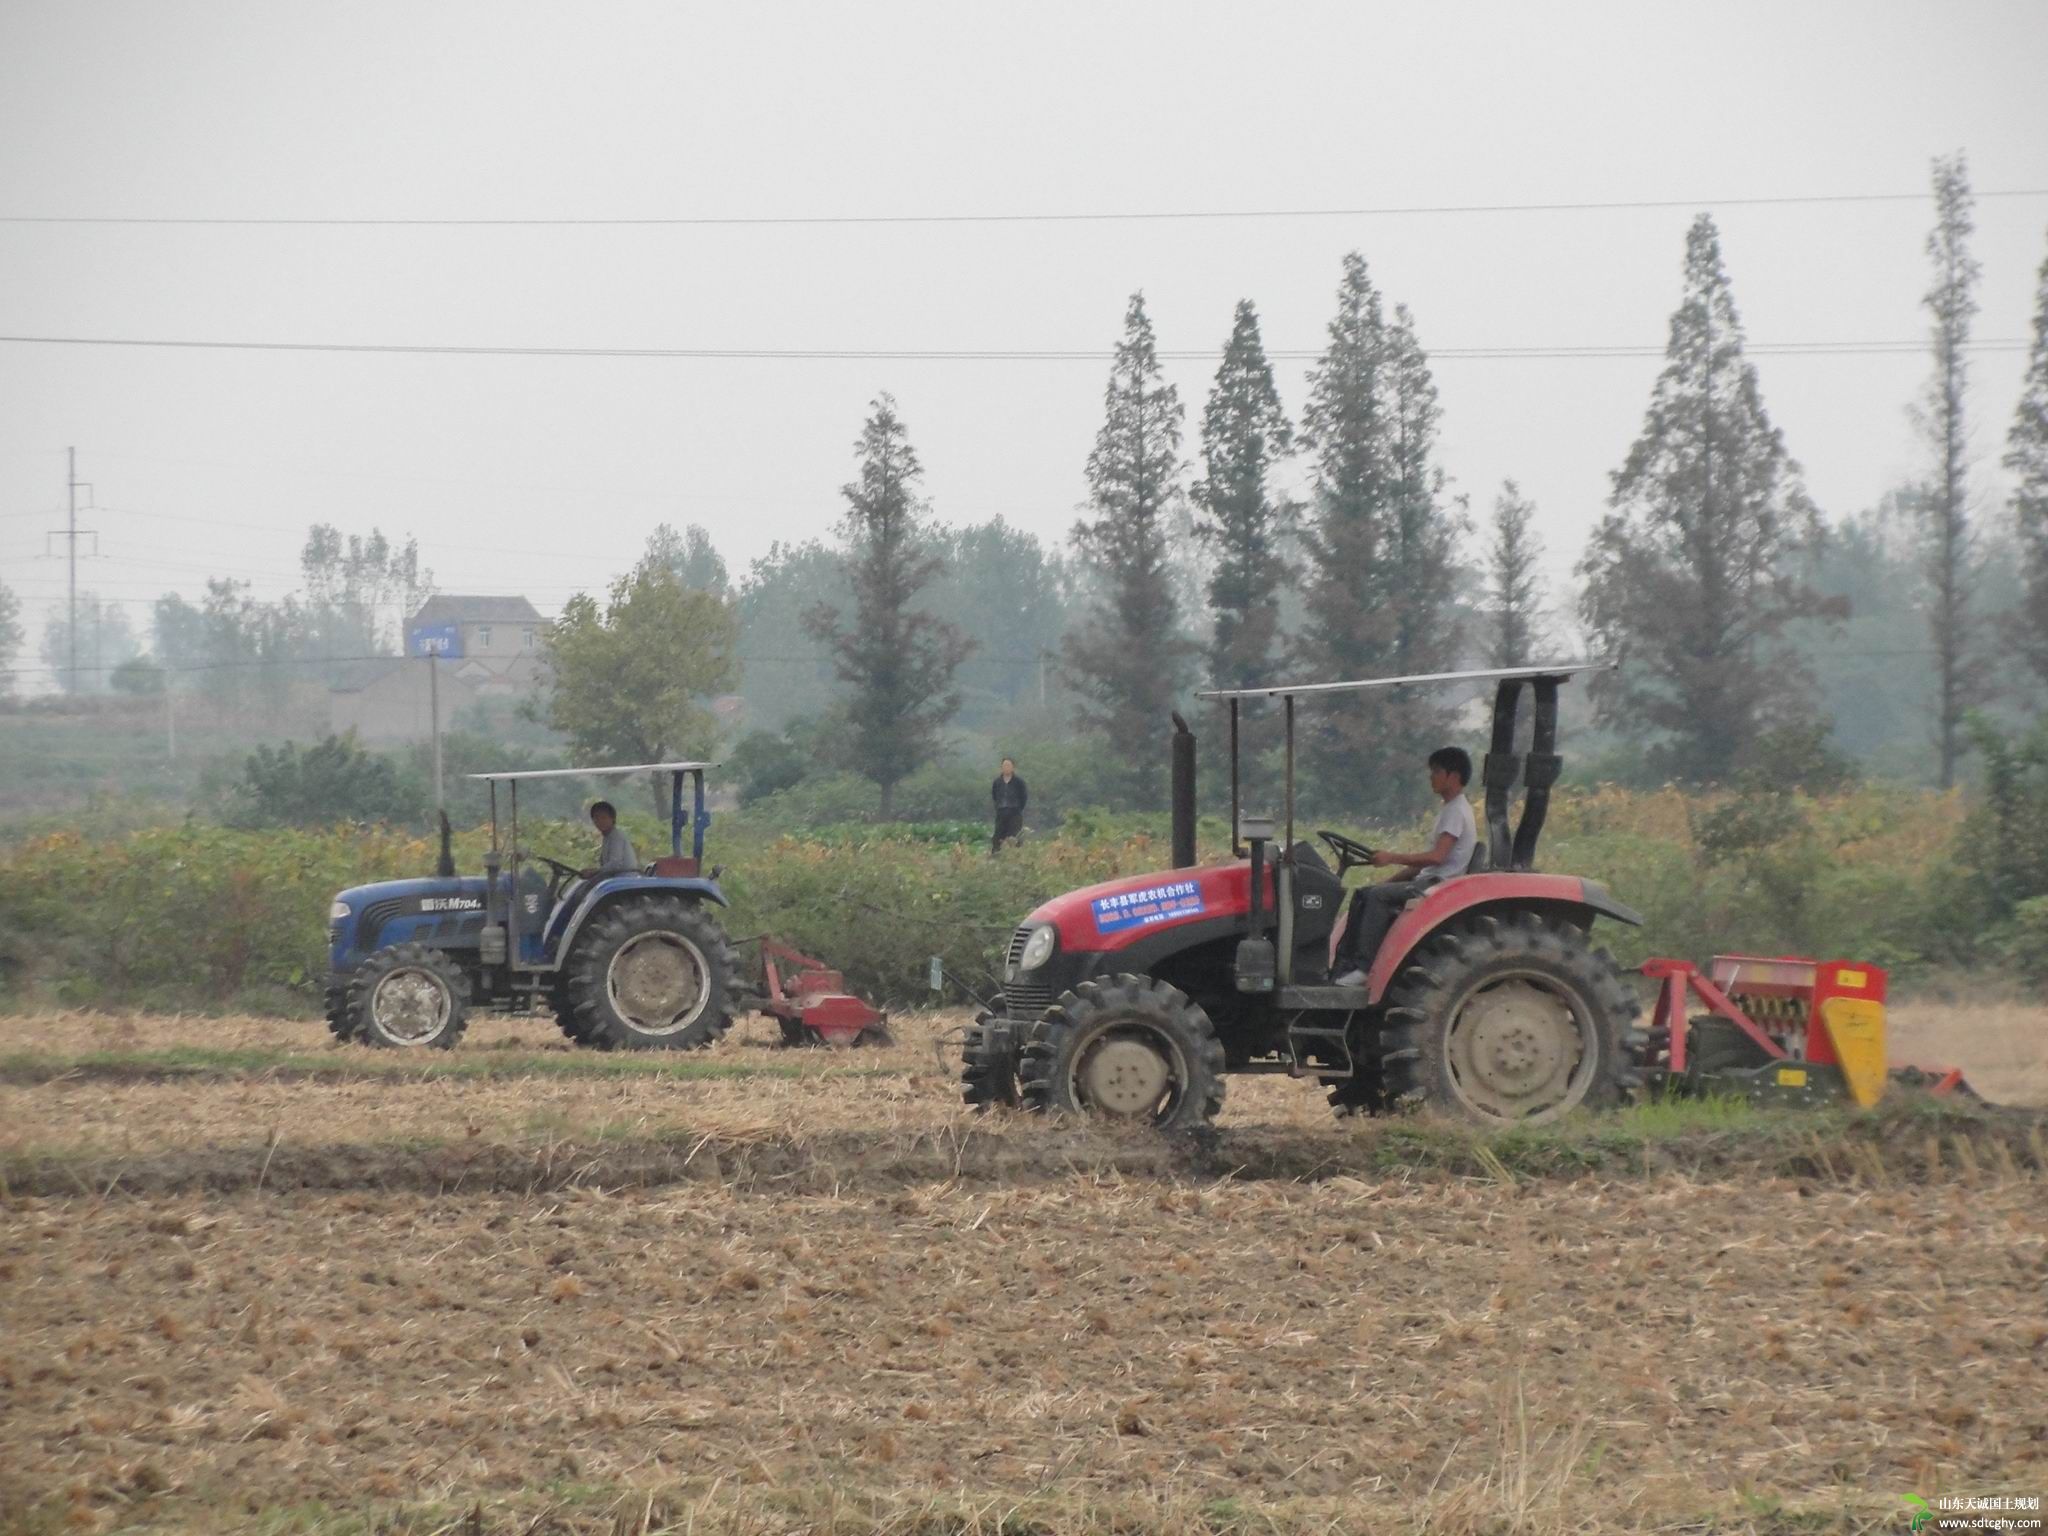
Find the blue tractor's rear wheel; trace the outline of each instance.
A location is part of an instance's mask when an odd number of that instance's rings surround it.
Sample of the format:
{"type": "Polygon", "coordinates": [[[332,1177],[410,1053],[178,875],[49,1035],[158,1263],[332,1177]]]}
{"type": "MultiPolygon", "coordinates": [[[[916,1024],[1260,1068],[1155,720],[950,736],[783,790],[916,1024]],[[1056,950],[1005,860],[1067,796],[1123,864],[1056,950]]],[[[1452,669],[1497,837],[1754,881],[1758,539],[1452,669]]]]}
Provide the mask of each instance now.
{"type": "Polygon", "coordinates": [[[602,1049],[688,1049],[709,1046],[726,1033],[733,1019],[733,955],[724,929],[700,904],[667,895],[615,901],[589,922],[568,959],[566,993],[582,1043],[602,1049]]]}

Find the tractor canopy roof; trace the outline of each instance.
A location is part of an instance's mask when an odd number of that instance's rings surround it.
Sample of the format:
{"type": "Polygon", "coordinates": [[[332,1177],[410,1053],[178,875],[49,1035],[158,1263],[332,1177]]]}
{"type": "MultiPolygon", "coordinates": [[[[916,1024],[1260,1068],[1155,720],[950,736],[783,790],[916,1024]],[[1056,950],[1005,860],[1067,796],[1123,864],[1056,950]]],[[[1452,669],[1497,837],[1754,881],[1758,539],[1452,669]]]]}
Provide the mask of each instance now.
{"type": "Polygon", "coordinates": [[[1556,756],[1558,686],[1577,674],[1610,670],[1616,665],[1612,660],[1584,660],[1525,666],[1205,691],[1196,696],[1228,705],[1232,828],[1239,828],[1242,809],[1240,726],[1241,705],[1248,700],[1280,699],[1285,745],[1283,862],[1290,860],[1295,838],[1296,788],[1296,704],[1300,698],[1406,687],[1434,687],[1478,683],[1496,685],[1486,773],[1488,826],[1493,846],[1513,848],[1513,864],[1501,866],[1529,869],[1546,812],[1549,789],[1562,762],[1556,756]],[[1530,805],[1511,838],[1504,797],[1521,771],[1522,758],[1515,753],[1517,715],[1524,690],[1536,695],[1528,761],[1531,765],[1530,805]]]}
{"type": "Polygon", "coordinates": [[[715,763],[695,761],[666,761],[640,764],[575,767],[556,769],[487,772],[467,775],[472,780],[499,782],[598,776],[622,776],[647,772],[701,772],[721,765],[715,763]]]}
{"type": "Polygon", "coordinates": [[[509,785],[511,820],[516,842],[519,785],[528,781],[590,777],[622,777],[644,773],[671,773],[671,855],[682,855],[684,827],[692,828],[692,856],[702,862],[705,831],[710,821],[705,798],[705,771],[720,765],[703,761],[663,761],[637,764],[576,767],[556,769],[505,771],[467,775],[471,779],[489,782],[494,848],[497,840],[498,783],[509,785]],[[687,780],[691,789],[691,803],[686,807],[684,792],[687,780]]]}
{"type": "Polygon", "coordinates": [[[1287,684],[1237,689],[1199,691],[1197,698],[1222,701],[1346,693],[1409,686],[1448,686],[1462,683],[1549,679],[1560,681],[1579,673],[1613,669],[1615,662],[1590,660],[1499,669],[1487,669],[1326,682],[1287,684]]]}

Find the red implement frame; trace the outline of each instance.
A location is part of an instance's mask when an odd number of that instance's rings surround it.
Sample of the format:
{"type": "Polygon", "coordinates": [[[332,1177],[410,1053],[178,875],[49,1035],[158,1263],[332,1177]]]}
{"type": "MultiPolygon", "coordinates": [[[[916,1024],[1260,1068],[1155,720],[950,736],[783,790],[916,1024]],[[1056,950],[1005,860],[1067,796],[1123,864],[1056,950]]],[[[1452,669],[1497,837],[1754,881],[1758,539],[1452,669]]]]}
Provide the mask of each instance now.
{"type": "Polygon", "coordinates": [[[1736,1025],[1773,1059],[1786,1059],[1787,1051],[1737,1007],[1718,986],[1689,961],[1656,957],[1642,964],[1642,974],[1660,983],[1651,1026],[1654,1038],[1668,1039],[1669,1069],[1675,1076],[1686,1071],[1687,991],[1692,992],[1713,1013],[1736,1025]]]}
{"type": "MultiPolygon", "coordinates": [[[[1737,1026],[1773,1060],[1791,1059],[1783,1043],[1749,1017],[1724,990],[1719,978],[1726,977],[1729,989],[1762,998],[1779,997],[1807,1004],[1803,1038],[1798,1043],[1802,1059],[1817,1065],[1836,1064],[1837,1054],[1822,1017],[1822,1006],[1831,996],[1869,997],[1882,1004],[1888,987],[1883,968],[1846,961],[1818,962],[1800,957],[1730,956],[1715,957],[1713,979],[1688,961],[1656,957],[1642,964],[1642,974],[1660,983],[1651,1026],[1652,1038],[1667,1041],[1668,1069],[1674,1076],[1685,1073],[1689,991],[1711,1012],[1737,1026]]],[[[1932,1095],[1943,1096],[1965,1086],[1961,1068],[1913,1068],[1893,1070],[1917,1076],[1932,1095]]]]}
{"type": "Polygon", "coordinates": [[[888,1041],[887,1016],[845,990],[844,974],[826,966],[824,962],[766,935],[757,940],[763,977],[763,995],[751,1001],[760,1011],[779,1019],[787,1042],[803,1044],[807,1037],[832,1045],[855,1045],[865,1039],[888,1041]]]}

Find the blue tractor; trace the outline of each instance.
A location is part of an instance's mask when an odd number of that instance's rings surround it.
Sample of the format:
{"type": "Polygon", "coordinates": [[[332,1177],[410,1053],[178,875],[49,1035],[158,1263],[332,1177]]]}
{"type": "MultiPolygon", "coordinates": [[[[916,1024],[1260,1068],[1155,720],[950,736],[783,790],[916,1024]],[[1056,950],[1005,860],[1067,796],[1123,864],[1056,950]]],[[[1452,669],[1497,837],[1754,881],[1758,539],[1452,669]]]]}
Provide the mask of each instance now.
{"type": "Polygon", "coordinates": [[[733,948],[713,908],[727,904],[715,877],[701,868],[706,827],[704,762],[671,762],[614,767],[479,774],[490,786],[492,841],[481,876],[456,875],[444,818],[441,860],[435,876],[357,886],[337,894],[329,913],[330,973],[326,996],[328,1022],[335,1037],[385,1048],[454,1047],[473,1007],[510,1014],[547,1006],[571,1041],[602,1049],[677,1049],[709,1046],[729,1029],[736,1007],[733,948]],[[578,870],[518,846],[518,799],[521,782],[547,778],[649,774],[670,774],[671,853],[634,871],[585,878],[578,870]],[[500,786],[506,791],[508,820],[500,839],[500,786]],[[690,829],[690,853],[682,851],[685,825],[690,829]]]}

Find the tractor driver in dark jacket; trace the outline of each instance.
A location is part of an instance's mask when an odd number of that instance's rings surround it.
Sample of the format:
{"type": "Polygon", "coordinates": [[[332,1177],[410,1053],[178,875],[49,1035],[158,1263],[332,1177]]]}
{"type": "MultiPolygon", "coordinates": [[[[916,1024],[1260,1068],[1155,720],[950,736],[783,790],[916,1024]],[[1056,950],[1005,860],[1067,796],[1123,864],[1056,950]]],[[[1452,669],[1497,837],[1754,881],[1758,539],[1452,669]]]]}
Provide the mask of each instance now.
{"type": "Polygon", "coordinates": [[[1476,819],[1464,792],[1472,767],[1469,755],[1458,747],[1443,747],[1430,755],[1428,762],[1430,788],[1442,803],[1432,830],[1432,846],[1428,852],[1375,852],[1371,861],[1374,866],[1402,868],[1407,872],[1399,878],[1359,889],[1352,898],[1342,950],[1334,967],[1346,967],[1334,980],[1338,986],[1365,986],[1372,960],[1405,903],[1439,881],[1467,872],[1477,844],[1476,819]]]}
{"type": "Polygon", "coordinates": [[[1005,840],[1017,840],[1022,831],[1023,815],[1028,799],[1028,791],[1024,780],[1016,774],[1014,760],[1005,756],[1001,761],[999,774],[992,783],[992,797],[995,819],[992,852],[998,851],[1005,840]]]}

